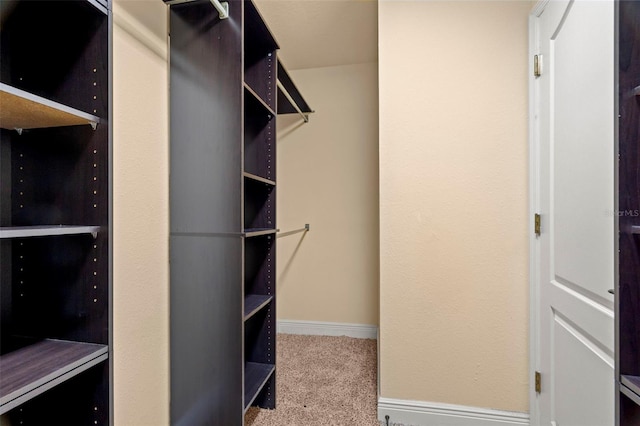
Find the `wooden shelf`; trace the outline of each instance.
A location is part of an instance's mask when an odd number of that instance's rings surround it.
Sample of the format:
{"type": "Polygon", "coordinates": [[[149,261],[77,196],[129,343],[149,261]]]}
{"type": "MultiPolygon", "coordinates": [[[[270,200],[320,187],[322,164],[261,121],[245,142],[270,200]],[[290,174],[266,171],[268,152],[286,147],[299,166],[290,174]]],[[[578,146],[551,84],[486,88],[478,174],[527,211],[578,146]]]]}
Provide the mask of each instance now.
{"type": "Polygon", "coordinates": [[[260,97],[245,81],[244,86],[245,92],[247,93],[249,97],[257,102],[264,108],[266,112],[274,116],[276,115],[275,111],[260,97]]]}
{"type": "Polygon", "coordinates": [[[276,182],[272,180],[261,177],[257,175],[246,172],[244,172],[243,175],[245,178],[253,180],[259,182],[274,186],[276,185],[276,182]]]}
{"type": "Polygon", "coordinates": [[[620,382],[620,392],[625,395],[638,406],[640,406],[640,377],[634,376],[622,375],[620,382]]]}
{"type": "Polygon", "coordinates": [[[70,126],[91,124],[95,125],[101,121],[95,116],[8,85],[0,82],[0,127],[7,129],[28,129],[70,126]]]}
{"type": "Polygon", "coordinates": [[[244,403],[245,411],[249,408],[275,370],[275,365],[249,362],[245,364],[244,375],[244,403]]]}
{"type": "Polygon", "coordinates": [[[244,320],[246,321],[272,301],[273,296],[265,295],[259,295],[251,294],[246,296],[245,295],[244,306],[244,320]]]}
{"type": "Polygon", "coordinates": [[[0,227],[0,239],[53,236],[87,234],[91,234],[95,236],[100,230],[100,226],[74,226],[53,225],[49,226],[36,226],[14,227],[0,227]]]}
{"type": "Polygon", "coordinates": [[[275,234],[278,230],[277,229],[261,228],[247,228],[249,229],[245,229],[244,234],[245,232],[245,237],[254,237],[271,234],[275,234]]]}
{"type": "Polygon", "coordinates": [[[640,377],[627,375],[622,375],[621,378],[620,383],[629,390],[635,394],[636,399],[640,399],[640,377]]]}
{"type": "Polygon", "coordinates": [[[63,382],[104,361],[108,358],[108,347],[103,345],[65,341],[47,339],[6,354],[0,357],[0,414],[3,414],[15,407],[37,396],[63,382]]]}

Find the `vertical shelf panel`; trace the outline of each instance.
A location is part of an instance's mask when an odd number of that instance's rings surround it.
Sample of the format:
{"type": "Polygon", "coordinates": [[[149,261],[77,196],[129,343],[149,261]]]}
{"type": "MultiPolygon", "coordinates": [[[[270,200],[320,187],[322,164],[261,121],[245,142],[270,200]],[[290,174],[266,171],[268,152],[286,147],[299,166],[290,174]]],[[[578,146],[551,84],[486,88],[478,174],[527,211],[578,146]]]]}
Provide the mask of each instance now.
{"type": "Polygon", "coordinates": [[[242,20],[240,4],[231,3],[229,19],[220,20],[217,12],[208,1],[170,6],[170,97],[171,101],[170,136],[170,199],[171,219],[170,262],[171,401],[170,414],[172,424],[206,424],[237,425],[242,424],[242,255],[242,130],[242,98],[243,94],[240,27],[242,20]]]}

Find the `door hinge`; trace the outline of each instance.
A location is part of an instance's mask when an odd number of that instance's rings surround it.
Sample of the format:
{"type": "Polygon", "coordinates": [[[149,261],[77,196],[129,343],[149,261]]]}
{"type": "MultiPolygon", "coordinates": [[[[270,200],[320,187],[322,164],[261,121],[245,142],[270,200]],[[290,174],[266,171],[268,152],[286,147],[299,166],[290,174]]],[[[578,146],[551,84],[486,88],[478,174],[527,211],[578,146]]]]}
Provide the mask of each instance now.
{"type": "Polygon", "coordinates": [[[534,216],[534,231],[536,236],[540,236],[541,232],[541,218],[540,214],[536,213],[534,216]]]}
{"type": "Polygon", "coordinates": [[[534,55],[534,62],[533,66],[534,66],[533,72],[535,77],[540,77],[542,73],[542,55],[534,55]]]}
{"type": "Polygon", "coordinates": [[[535,390],[537,394],[541,393],[541,373],[537,371],[535,371],[535,390]]]}

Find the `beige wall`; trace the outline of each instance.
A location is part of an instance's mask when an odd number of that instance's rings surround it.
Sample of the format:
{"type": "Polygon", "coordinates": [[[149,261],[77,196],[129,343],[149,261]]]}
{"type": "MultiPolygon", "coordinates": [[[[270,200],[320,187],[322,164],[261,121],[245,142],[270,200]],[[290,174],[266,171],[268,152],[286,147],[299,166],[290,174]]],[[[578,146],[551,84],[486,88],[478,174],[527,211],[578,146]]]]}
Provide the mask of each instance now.
{"type": "Polygon", "coordinates": [[[422,1],[406,2],[382,0],[379,6],[380,140],[380,264],[381,396],[389,398],[440,402],[515,411],[528,411],[528,318],[527,137],[527,16],[531,3],[524,1],[422,1]]]}
{"type": "Polygon", "coordinates": [[[113,53],[114,141],[113,176],[114,254],[113,301],[114,425],[160,425],[169,423],[169,345],[168,276],[168,96],[166,46],[166,6],[160,1],[120,1],[114,3],[113,53]]]}
{"type": "Polygon", "coordinates": [[[312,230],[305,234],[300,233],[278,238],[278,319],[368,324],[378,325],[378,158],[377,63],[364,64],[291,71],[291,76],[309,104],[316,112],[305,125],[299,116],[278,116],[277,172],[277,223],[282,231],[297,229],[309,222],[312,230]]]}

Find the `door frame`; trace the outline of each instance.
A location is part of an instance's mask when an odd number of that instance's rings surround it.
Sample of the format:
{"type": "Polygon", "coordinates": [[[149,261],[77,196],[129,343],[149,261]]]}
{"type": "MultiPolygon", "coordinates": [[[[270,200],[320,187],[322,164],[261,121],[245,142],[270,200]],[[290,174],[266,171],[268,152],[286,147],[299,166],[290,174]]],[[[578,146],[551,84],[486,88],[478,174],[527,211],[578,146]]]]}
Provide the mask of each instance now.
{"type": "Polygon", "coordinates": [[[539,51],[538,39],[539,34],[538,19],[548,4],[550,0],[539,0],[530,12],[529,17],[528,69],[529,109],[528,113],[529,165],[529,219],[528,223],[529,245],[529,308],[530,312],[529,337],[530,346],[529,361],[529,403],[530,425],[534,426],[539,424],[539,407],[533,379],[535,373],[538,369],[540,364],[540,344],[539,340],[540,322],[539,312],[540,302],[539,292],[540,288],[539,272],[540,256],[540,242],[534,231],[535,227],[535,214],[539,211],[540,201],[540,145],[537,116],[539,112],[539,86],[536,78],[533,74],[534,64],[534,57],[539,51]]]}

